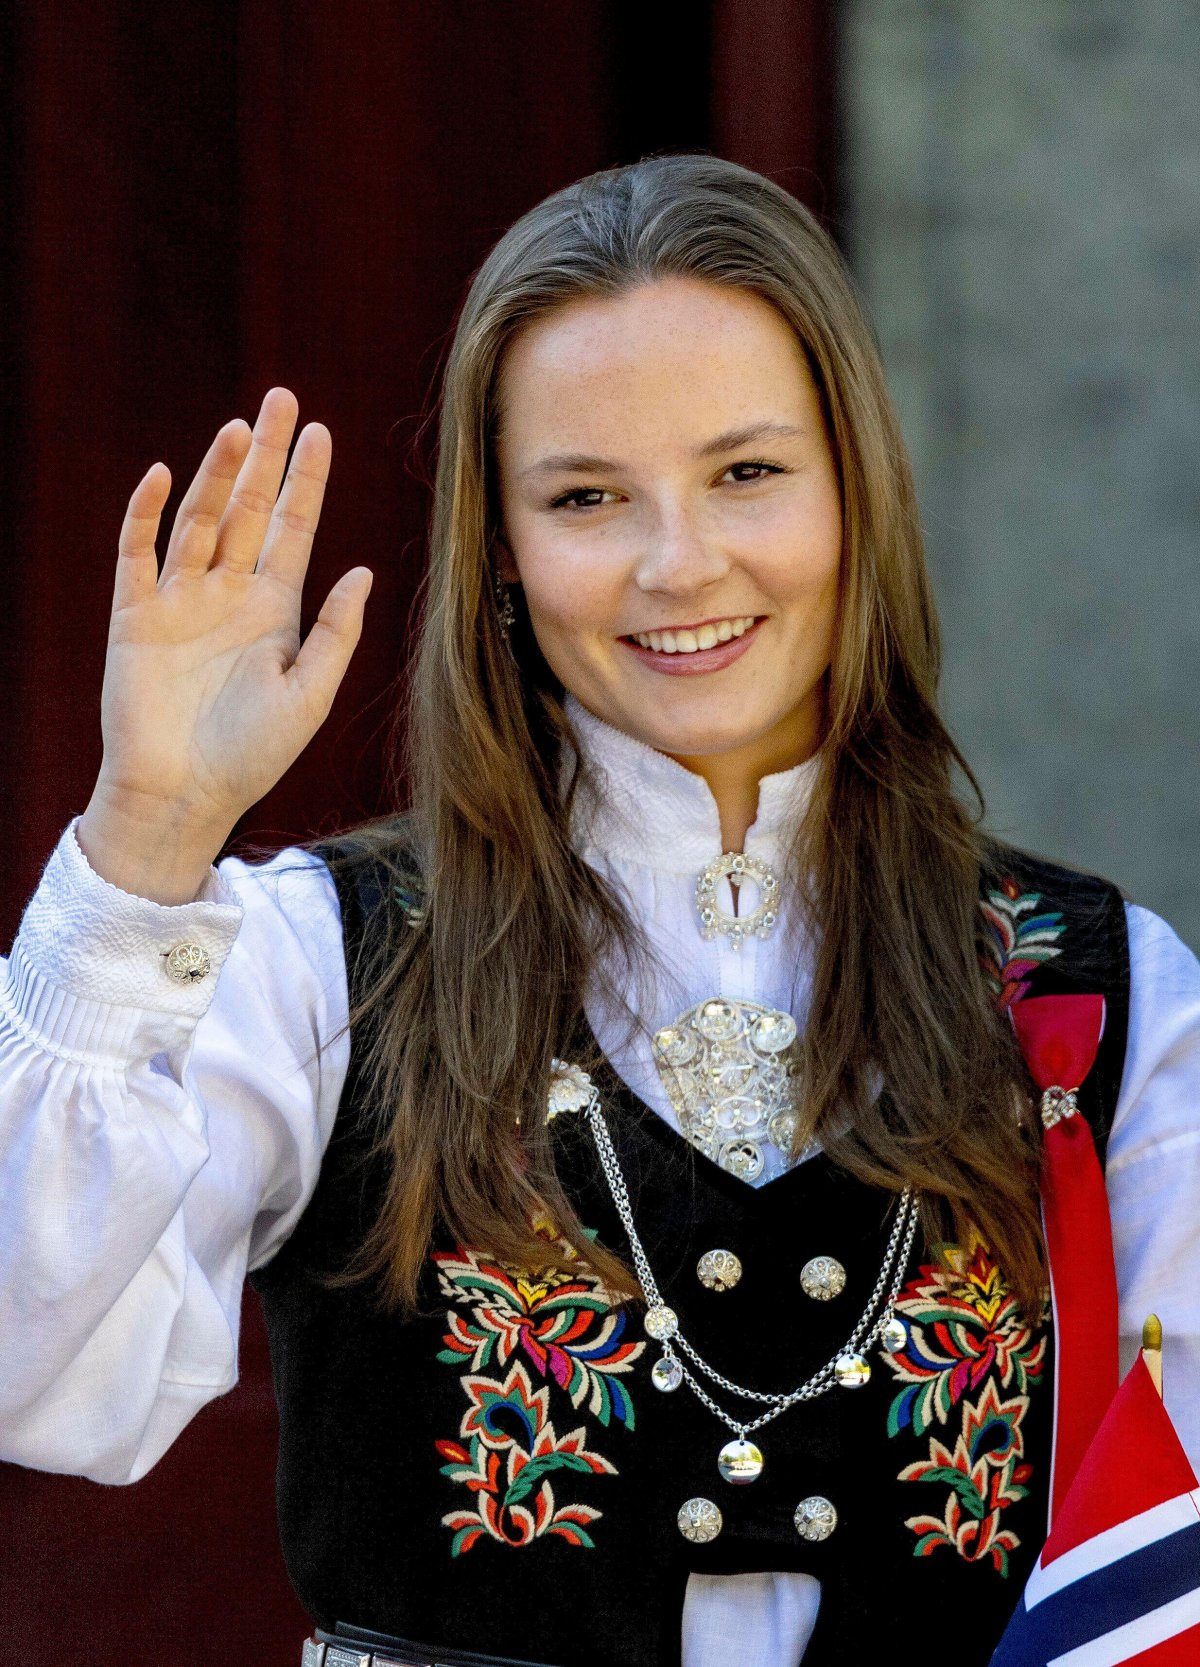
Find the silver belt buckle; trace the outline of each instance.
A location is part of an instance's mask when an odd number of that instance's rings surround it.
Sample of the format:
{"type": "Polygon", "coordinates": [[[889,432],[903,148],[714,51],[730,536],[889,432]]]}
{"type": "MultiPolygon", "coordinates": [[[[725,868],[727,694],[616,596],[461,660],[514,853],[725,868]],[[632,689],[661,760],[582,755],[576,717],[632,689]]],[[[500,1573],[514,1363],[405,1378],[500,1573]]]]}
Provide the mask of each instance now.
{"type": "Polygon", "coordinates": [[[369,1652],[364,1652],[358,1649],[348,1649],[332,1644],[326,1644],[323,1667],[372,1667],[373,1655],[369,1652]]]}

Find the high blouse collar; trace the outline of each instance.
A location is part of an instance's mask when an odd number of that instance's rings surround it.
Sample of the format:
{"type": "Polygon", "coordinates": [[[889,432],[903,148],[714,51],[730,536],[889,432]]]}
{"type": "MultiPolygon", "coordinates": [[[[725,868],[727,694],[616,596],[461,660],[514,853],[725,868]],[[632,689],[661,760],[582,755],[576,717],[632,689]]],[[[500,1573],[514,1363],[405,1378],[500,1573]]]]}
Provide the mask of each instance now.
{"type": "MultiPolygon", "coordinates": [[[[723,851],[718,807],[708,782],[673,759],[600,719],[568,692],[563,702],[598,790],[594,794],[580,793],[573,807],[571,833],[576,848],[665,873],[692,875],[723,851]]],[[[795,766],[760,777],[757,814],[746,835],[745,852],[775,865],[783,861],[787,838],[806,808],[819,767],[818,754],[795,766]]]]}

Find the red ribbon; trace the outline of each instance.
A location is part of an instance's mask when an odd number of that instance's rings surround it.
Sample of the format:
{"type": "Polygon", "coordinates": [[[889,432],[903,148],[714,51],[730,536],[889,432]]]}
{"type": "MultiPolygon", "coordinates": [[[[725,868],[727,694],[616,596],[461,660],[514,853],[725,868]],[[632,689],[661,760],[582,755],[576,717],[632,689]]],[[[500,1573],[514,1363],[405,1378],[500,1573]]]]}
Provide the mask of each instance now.
{"type": "MultiPolygon", "coordinates": [[[[1044,1131],[1041,1195],[1056,1331],[1056,1396],[1051,1488],[1051,1523],[1110,1405],[1118,1385],[1118,1301],[1110,1217],[1105,1184],[1090,1127],[1082,1115],[1074,1113],[1044,1131]]],[[[1018,1000],[1008,1010],[1027,1065],[1038,1089],[1078,1090],[1094,1064],[1104,1024],[1105,1003],[1103,995],[1054,995],[1018,1000]]]]}

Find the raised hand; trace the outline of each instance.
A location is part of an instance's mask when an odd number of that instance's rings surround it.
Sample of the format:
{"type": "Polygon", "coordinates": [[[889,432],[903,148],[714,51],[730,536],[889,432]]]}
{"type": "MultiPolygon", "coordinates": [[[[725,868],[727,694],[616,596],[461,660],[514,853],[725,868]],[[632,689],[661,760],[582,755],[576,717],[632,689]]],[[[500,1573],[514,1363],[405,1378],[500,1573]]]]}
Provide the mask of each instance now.
{"type": "Polygon", "coordinates": [[[134,490],[122,525],[102,695],[103,762],[95,790],[76,831],[82,850],[102,875],[125,888],[173,902],[198,885],[240,816],[277,782],[324,722],[361,633],[364,608],[374,575],[365,566],[351,568],[331,588],[303,645],[299,633],[302,590],[329,469],[332,437],[322,423],[308,423],[300,433],[281,492],[280,482],[298,414],[295,394],[281,386],[266,393],[253,431],[238,418],[219,430],[177,513],[160,575],[155,544],[172,477],[164,464],[155,462],[134,490]]]}

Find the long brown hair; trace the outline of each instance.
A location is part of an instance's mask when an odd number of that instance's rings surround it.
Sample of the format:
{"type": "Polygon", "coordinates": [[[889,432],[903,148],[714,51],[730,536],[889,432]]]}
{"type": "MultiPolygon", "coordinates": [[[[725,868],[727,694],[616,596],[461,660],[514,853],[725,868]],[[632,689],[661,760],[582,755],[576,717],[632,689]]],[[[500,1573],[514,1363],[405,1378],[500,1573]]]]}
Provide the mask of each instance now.
{"type": "Polygon", "coordinates": [[[352,1026],[362,1024],[363,1103],[389,1176],[383,1208],[352,1262],[332,1284],[376,1276],[387,1307],[410,1307],[433,1232],[440,1227],[507,1260],[535,1268],[557,1259],[540,1218],[619,1295],[637,1288],[621,1260],[586,1236],[557,1178],[543,1108],[551,1070],[594,976],[639,964],[645,945],[612,889],[571,847],[570,802],[587,781],[558,685],[538,650],[522,608],[506,646],[493,587],[498,528],[494,454],[499,372],[506,347],[524,325],[579,297],[608,297],[671,273],[748,291],[772,303],[797,333],[821,397],[842,491],[844,539],[839,609],[817,786],[791,844],[789,868],[817,946],[800,1078],[798,1146],[814,1133],[847,1171],[882,1189],[919,1188],[930,1242],[981,1233],[1028,1311],[1040,1304],[1044,1261],[1037,1205],[1038,1145],[1011,1028],[995,1012],[980,966],[979,874],[995,862],[977,783],[937,713],[939,637],[910,468],[873,336],[836,245],[802,204],[764,176],[708,154],[669,154],[592,174],[543,200],[507,230],[476,273],[462,307],[443,376],[429,566],[407,721],[412,808],[355,828],[333,865],[372,861],[421,895],[412,909],[382,908],[349,972],[352,1026]],[[951,780],[957,764],[978,803],[972,816],[951,780]],[[565,794],[559,769],[574,759],[565,794]]]}

